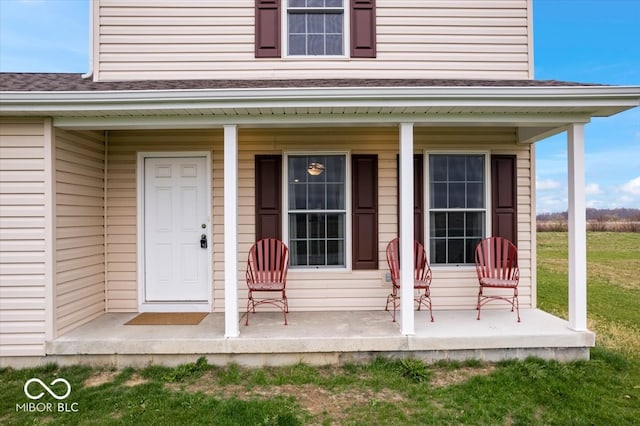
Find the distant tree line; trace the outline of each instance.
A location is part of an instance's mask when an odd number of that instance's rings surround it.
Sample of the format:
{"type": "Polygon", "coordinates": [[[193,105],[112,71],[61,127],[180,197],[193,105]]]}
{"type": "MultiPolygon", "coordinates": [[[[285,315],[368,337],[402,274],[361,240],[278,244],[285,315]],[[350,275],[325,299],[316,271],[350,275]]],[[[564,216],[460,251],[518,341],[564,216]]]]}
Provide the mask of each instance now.
{"type": "MultiPolygon", "coordinates": [[[[586,208],[587,228],[588,231],[640,232],[640,209],[623,208],[609,209],[602,209],[586,208]]],[[[542,213],[537,215],[537,231],[567,231],[567,225],[568,213],[566,212],[542,213]]]]}

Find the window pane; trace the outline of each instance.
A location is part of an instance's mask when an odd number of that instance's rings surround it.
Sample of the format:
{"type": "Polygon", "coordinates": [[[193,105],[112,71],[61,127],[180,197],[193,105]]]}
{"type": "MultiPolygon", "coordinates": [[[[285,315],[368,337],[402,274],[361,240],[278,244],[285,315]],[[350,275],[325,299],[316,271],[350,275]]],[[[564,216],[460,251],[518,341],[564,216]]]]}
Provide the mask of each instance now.
{"type": "Polygon", "coordinates": [[[473,181],[480,182],[484,181],[484,156],[476,155],[478,156],[467,156],[467,181],[473,181]]]}
{"type": "Polygon", "coordinates": [[[345,204],[344,184],[327,184],[327,209],[332,210],[340,210],[344,209],[345,204]]]}
{"type": "Polygon", "coordinates": [[[465,208],[465,183],[450,183],[449,186],[449,201],[448,208],[465,208]]]}
{"type": "Polygon", "coordinates": [[[466,160],[465,156],[449,156],[448,167],[448,179],[451,181],[464,181],[466,174],[466,160]]]}
{"type": "Polygon", "coordinates": [[[325,240],[310,240],[309,243],[309,265],[313,265],[315,266],[322,265],[326,265],[325,248],[325,240]]]}
{"type": "Polygon", "coordinates": [[[290,241],[290,250],[291,252],[290,261],[293,266],[298,266],[307,265],[307,241],[290,241]]]}
{"type": "Polygon", "coordinates": [[[325,14],[308,14],[307,16],[308,32],[314,34],[325,34],[325,14]]]}
{"type": "Polygon", "coordinates": [[[342,34],[343,22],[343,14],[333,13],[335,14],[326,14],[326,30],[327,34],[342,34]]]}
{"type": "Polygon", "coordinates": [[[288,14],[289,26],[289,34],[306,34],[306,14],[288,14]]]}
{"type": "Polygon", "coordinates": [[[308,38],[308,47],[307,45],[308,50],[307,55],[323,55],[325,51],[324,50],[324,35],[309,35],[308,38]]]}
{"type": "Polygon", "coordinates": [[[307,239],[307,214],[290,214],[289,218],[290,226],[290,235],[292,239],[307,239]]]}
{"type": "Polygon", "coordinates": [[[431,263],[437,263],[442,264],[446,263],[446,254],[447,256],[446,247],[446,239],[432,239],[431,244],[431,263]]]}
{"type": "Polygon", "coordinates": [[[443,182],[447,180],[447,157],[445,156],[435,155],[430,157],[430,166],[431,182],[443,182]]]}
{"type": "Polygon", "coordinates": [[[343,55],[343,46],[342,35],[326,35],[326,55],[343,55]]]}
{"type": "Polygon", "coordinates": [[[342,7],[343,5],[343,0],[326,0],[325,4],[326,4],[327,7],[342,7]]]}
{"type": "Polygon", "coordinates": [[[448,239],[448,263],[458,264],[465,263],[464,249],[465,249],[465,239],[448,239]]]}
{"type": "Polygon", "coordinates": [[[481,183],[467,183],[467,208],[484,208],[484,185],[481,183]]]}
{"type": "Polygon", "coordinates": [[[479,238],[475,239],[471,238],[473,239],[467,239],[466,242],[466,263],[475,263],[475,251],[477,246],[481,239],[479,238]]]}
{"type": "Polygon", "coordinates": [[[328,240],[327,243],[327,265],[344,265],[344,242],[341,240],[328,240]]]}
{"type": "Polygon", "coordinates": [[[306,55],[306,35],[289,35],[289,45],[288,47],[290,55],[306,55]]]}
{"type": "Polygon", "coordinates": [[[306,5],[306,0],[289,0],[289,7],[305,7],[306,5]]]}
{"type": "Polygon", "coordinates": [[[344,238],[344,214],[327,214],[327,237],[330,238],[340,238],[340,239],[344,238]]]}
{"type": "Polygon", "coordinates": [[[465,228],[465,222],[464,218],[466,213],[460,212],[454,213],[449,213],[448,224],[448,237],[457,237],[464,236],[465,228]]]}
{"type": "Polygon", "coordinates": [[[325,195],[326,185],[321,183],[319,184],[308,184],[308,200],[307,209],[312,210],[326,210],[326,193],[325,195]]]}
{"type": "Polygon", "coordinates": [[[431,192],[431,208],[448,208],[447,197],[447,183],[435,183],[437,184],[432,184],[430,194],[431,192]]]}
{"type": "Polygon", "coordinates": [[[296,210],[302,210],[307,209],[307,185],[303,184],[290,184],[289,199],[289,208],[296,210]]]}
{"type": "Polygon", "coordinates": [[[324,5],[324,0],[307,0],[307,6],[310,7],[323,7],[324,5]]]}
{"type": "Polygon", "coordinates": [[[470,212],[466,214],[466,237],[476,237],[481,238],[484,234],[484,224],[485,216],[484,212],[470,212]]]}
{"type": "Polygon", "coordinates": [[[326,226],[325,221],[327,216],[323,214],[308,214],[309,230],[309,238],[325,238],[326,234],[326,226]]]}
{"type": "Polygon", "coordinates": [[[431,213],[431,232],[434,237],[447,237],[447,213],[431,213]]]}
{"type": "Polygon", "coordinates": [[[325,168],[326,178],[327,182],[341,183],[345,182],[345,156],[328,156],[324,158],[325,164],[325,168]]]}

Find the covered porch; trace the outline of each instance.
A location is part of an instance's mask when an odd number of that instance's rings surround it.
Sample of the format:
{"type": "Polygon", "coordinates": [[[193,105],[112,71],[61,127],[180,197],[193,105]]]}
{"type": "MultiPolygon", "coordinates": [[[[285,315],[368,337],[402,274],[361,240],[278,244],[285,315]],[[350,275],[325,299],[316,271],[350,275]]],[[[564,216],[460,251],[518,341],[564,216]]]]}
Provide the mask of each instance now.
{"type": "MultiPolygon", "coordinates": [[[[535,356],[558,359],[587,358],[596,337],[587,330],[584,151],[584,126],[593,116],[608,116],[637,105],[637,93],[632,89],[557,84],[553,82],[474,82],[468,86],[450,86],[448,81],[326,81],[295,83],[276,82],[236,83],[234,87],[219,87],[208,81],[202,86],[169,91],[159,82],[142,91],[125,83],[102,84],[82,81],[64,90],[37,95],[27,92],[12,92],[3,105],[3,115],[30,116],[44,128],[43,177],[46,209],[43,275],[35,317],[43,325],[32,333],[28,354],[58,363],[85,362],[119,366],[155,363],[175,364],[206,356],[212,363],[275,364],[303,361],[316,364],[348,362],[381,354],[418,357],[428,360],[477,358],[489,360],[535,356]],[[372,270],[355,271],[347,259],[340,270],[324,273],[296,271],[289,299],[294,300],[288,326],[282,326],[280,312],[259,312],[260,321],[243,326],[244,266],[249,246],[255,241],[255,156],[317,150],[339,151],[346,161],[353,154],[378,155],[380,215],[372,270]],[[428,323],[424,312],[414,313],[412,291],[412,242],[414,233],[414,155],[430,152],[481,152],[488,164],[492,153],[515,156],[517,239],[526,274],[521,281],[521,324],[506,307],[484,311],[482,321],[476,321],[477,280],[472,262],[444,265],[434,276],[433,291],[436,323],[428,323]],[[147,155],[180,157],[195,152],[205,159],[208,220],[194,222],[211,243],[206,248],[206,294],[197,310],[210,313],[198,326],[124,326],[127,320],[144,310],[144,200],[142,167],[147,155]],[[535,201],[535,142],[560,132],[567,132],[569,183],[569,322],[536,310],[535,201]],[[389,291],[384,254],[385,243],[400,236],[401,301],[398,323],[393,323],[383,303],[389,291]]],[[[490,193],[485,189],[486,235],[493,234],[489,218],[490,193]]],[[[352,210],[347,201],[344,215],[349,218],[352,210]]],[[[485,187],[490,186],[490,174],[485,172],[485,187]]],[[[352,189],[344,178],[346,194],[352,189]]],[[[351,230],[347,218],[346,239],[351,230]]],[[[286,219],[276,221],[286,227],[286,219]]]]}
{"type": "Polygon", "coordinates": [[[273,366],[302,362],[315,365],[340,365],[345,363],[367,361],[377,356],[414,357],[425,361],[477,359],[487,361],[525,358],[529,356],[561,360],[588,359],[590,347],[596,342],[593,332],[572,330],[568,322],[537,309],[521,309],[522,323],[516,322],[515,314],[507,310],[485,310],[479,322],[474,311],[436,311],[436,322],[430,322],[426,311],[415,312],[415,334],[410,336],[401,335],[399,324],[391,322],[390,312],[382,311],[330,312],[290,312],[288,326],[282,325],[282,314],[274,312],[260,312],[252,316],[249,327],[241,319],[239,338],[225,339],[224,313],[211,313],[197,325],[162,326],[154,325],[124,325],[137,314],[127,313],[109,313],[46,343],[46,358],[61,365],[79,363],[116,367],[145,366],[152,363],[172,366],[193,361],[205,356],[210,364],[221,365],[232,362],[248,366],[273,366]]]}

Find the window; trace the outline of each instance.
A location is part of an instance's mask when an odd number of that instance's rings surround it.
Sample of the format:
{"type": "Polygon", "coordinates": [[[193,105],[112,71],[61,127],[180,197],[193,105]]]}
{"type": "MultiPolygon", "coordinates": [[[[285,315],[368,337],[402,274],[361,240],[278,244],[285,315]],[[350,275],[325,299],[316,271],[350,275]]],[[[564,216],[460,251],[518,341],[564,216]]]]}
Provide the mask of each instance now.
{"type": "Polygon", "coordinates": [[[290,250],[290,260],[292,268],[299,267],[346,267],[345,241],[346,230],[346,155],[288,155],[287,160],[288,232],[288,243],[290,250]]]}
{"type": "Polygon", "coordinates": [[[482,154],[463,155],[457,154],[430,154],[429,159],[429,193],[430,263],[435,264],[474,264],[475,246],[486,234],[487,204],[486,199],[486,156],[482,154]]]}
{"type": "Polygon", "coordinates": [[[345,14],[343,0],[289,0],[287,10],[287,21],[288,55],[317,56],[344,55],[345,14]]]}

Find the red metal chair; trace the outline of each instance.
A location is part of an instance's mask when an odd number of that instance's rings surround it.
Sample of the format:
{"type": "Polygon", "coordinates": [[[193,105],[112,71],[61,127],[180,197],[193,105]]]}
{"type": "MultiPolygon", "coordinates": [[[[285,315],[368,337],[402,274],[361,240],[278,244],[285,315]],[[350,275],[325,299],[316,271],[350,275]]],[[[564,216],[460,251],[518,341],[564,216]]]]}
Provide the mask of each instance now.
{"type": "Polygon", "coordinates": [[[250,311],[254,313],[256,306],[263,304],[270,304],[279,308],[283,312],[284,316],[285,325],[287,325],[288,302],[286,295],[286,279],[289,263],[289,251],[287,246],[280,240],[270,238],[257,241],[250,249],[247,263],[246,282],[249,289],[245,325],[248,325],[250,311]],[[255,292],[259,292],[280,293],[279,297],[268,297],[256,299],[255,292]]]}
{"type": "MultiPolygon", "coordinates": [[[[423,306],[429,309],[430,317],[432,323],[434,320],[432,310],[432,304],[430,296],[430,286],[432,278],[432,273],[428,261],[426,252],[422,244],[414,239],[414,292],[419,293],[414,296],[414,300],[418,305],[418,311],[423,306]]],[[[385,310],[389,311],[389,303],[393,303],[393,322],[396,322],[396,311],[399,304],[400,297],[398,293],[400,285],[399,238],[396,238],[388,243],[386,251],[387,261],[390,270],[392,285],[392,293],[388,295],[385,310]]]]}
{"type": "Polygon", "coordinates": [[[480,320],[480,310],[483,305],[492,300],[503,300],[511,304],[513,313],[514,308],[517,313],[517,321],[520,322],[518,294],[519,274],[519,270],[517,256],[517,247],[507,239],[500,237],[490,237],[481,241],[476,248],[475,259],[476,267],[479,283],[479,288],[477,305],[478,315],[477,319],[480,320]],[[482,293],[485,288],[506,289],[513,289],[513,297],[506,297],[499,295],[495,295],[487,296],[482,293]]]}

